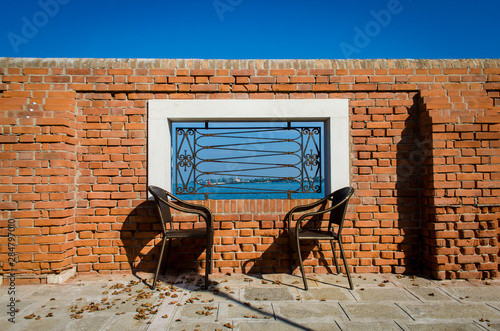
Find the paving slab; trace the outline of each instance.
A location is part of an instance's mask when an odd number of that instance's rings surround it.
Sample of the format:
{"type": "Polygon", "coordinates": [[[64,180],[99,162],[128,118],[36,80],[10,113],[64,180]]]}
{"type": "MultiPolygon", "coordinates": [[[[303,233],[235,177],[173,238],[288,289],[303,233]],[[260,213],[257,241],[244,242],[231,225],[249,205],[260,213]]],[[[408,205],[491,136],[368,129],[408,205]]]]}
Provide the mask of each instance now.
{"type": "MultiPolygon", "coordinates": [[[[342,274],[319,274],[317,275],[309,275],[308,280],[308,284],[309,288],[318,287],[335,287],[341,289],[349,289],[349,285],[348,280],[346,275],[342,274]]],[[[304,289],[303,282],[301,278],[293,283],[298,284],[297,288],[304,289]]]]}
{"type": "MultiPolygon", "coordinates": [[[[212,275],[210,278],[217,287],[229,285],[227,286],[257,286],[262,284],[262,280],[264,280],[264,277],[259,275],[255,275],[233,274],[220,274],[216,275],[212,275]]],[[[269,276],[272,277],[272,275],[269,276]]]]}
{"type": "Polygon", "coordinates": [[[443,290],[439,287],[407,287],[406,290],[410,292],[422,302],[433,301],[444,302],[442,303],[449,302],[456,302],[457,300],[452,296],[443,290]]]}
{"type": "MultiPolygon", "coordinates": [[[[151,320],[145,321],[139,320],[135,320],[134,317],[136,314],[136,312],[131,313],[129,312],[124,314],[115,316],[111,316],[106,324],[102,327],[101,331],[126,330],[146,330],[149,324],[146,324],[151,320]]],[[[87,330],[96,330],[92,326],[87,330]]]]}
{"type": "MultiPolygon", "coordinates": [[[[129,331],[134,327],[138,329],[144,328],[143,323],[138,322],[133,319],[133,315],[129,314],[127,316],[123,315],[118,316],[114,316],[114,314],[94,314],[95,316],[90,315],[85,318],[80,320],[73,320],[66,324],[65,327],[66,330],[76,330],[80,331],[93,330],[102,330],[109,329],[113,323],[116,317],[116,325],[122,327],[127,327],[129,331]]],[[[42,325],[39,329],[45,330],[42,325]]],[[[37,324],[37,328],[39,327],[37,324]]]]}
{"type": "Polygon", "coordinates": [[[458,279],[455,279],[451,280],[437,280],[433,281],[439,286],[448,287],[482,287],[488,285],[488,284],[492,286],[500,286],[499,282],[500,280],[500,279],[490,280],[492,279],[486,280],[468,280],[458,279]]]}
{"type": "Polygon", "coordinates": [[[500,287],[492,287],[488,286],[484,287],[461,287],[455,286],[446,288],[444,290],[455,298],[464,302],[500,302],[500,287]]]}
{"type": "Polygon", "coordinates": [[[296,325],[291,324],[279,321],[273,321],[261,322],[248,322],[242,321],[244,322],[235,323],[238,328],[238,330],[243,331],[267,331],[271,330],[276,331],[286,331],[291,330],[295,331],[300,330],[310,330],[306,326],[296,325]]]}
{"type": "Polygon", "coordinates": [[[393,321],[386,322],[380,321],[368,323],[352,322],[339,321],[338,324],[342,330],[357,331],[368,331],[366,330],[375,331],[401,331],[401,327],[397,323],[393,321]]]}
{"type": "Polygon", "coordinates": [[[178,331],[197,330],[231,330],[223,326],[224,323],[214,322],[199,322],[185,321],[179,320],[181,321],[174,321],[167,329],[167,325],[160,330],[178,331]]]}
{"type": "Polygon", "coordinates": [[[485,319],[500,319],[500,311],[497,310],[485,304],[471,304],[451,302],[445,304],[432,302],[434,303],[418,304],[404,303],[400,306],[415,320],[426,318],[424,319],[441,319],[445,320],[462,319],[476,320],[485,319]]]}
{"type": "Polygon", "coordinates": [[[350,321],[360,322],[364,320],[375,321],[411,320],[410,316],[395,303],[340,303],[341,306],[347,315],[350,321]]]}
{"type": "Polygon", "coordinates": [[[273,303],[273,305],[277,319],[294,320],[317,320],[333,322],[337,319],[346,319],[346,315],[338,304],[334,303],[322,303],[309,302],[305,304],[301,302],[288,302],[286,303],[273,303]]]}
{"type": "Polygon", "coordinates": [[[34,323],[33,320],[28,320],[21,318],[17,317],[14,324],[7,321],[1,320],[2,330],[14,330],[27,330],[34,329],[35,327],[41,330],[63,330],[71,321],[69,316],[55,316],[51,318],[45,318],[46,314],[44,315],[42,314],[40,319],[34,323]]]}
{"type": "Polygon", "coordinates": [[[428,330],[437,331],[474,331],[485,330],[481,325],[474,322],[464,322],[460,323],[448,322],[414,322],[412,323],[402,323],[401,326],[408,330],[417,331],[430,331],[428,330]]]}
{"type": "Polygon", "coordinates": [[[240,299],[240,291],[241,291],[239,287],[232,287],[228,289],[224,289],[213,291],[189,291],[186,299],[191,299],[195,302],[208,302],[212,301],[219,302],[223,302],[228,301],[226,302],[239,301],[240,299]]]}
{"type": "Polygon", "coordinates": [[[219,310],[219,314],[218,316],[219,320],[233,320],[231,321],[241,320],[245,321],[250,319],[253,321],[257,319],[265,320],[270,319],[275,320],[274,310],[271,303],[248,303],[244,304],[238,303],[240,304],[221,304],[219,310]]]}
{"type": "MultiPolygon", "coordinates": [[[[361,288],[372,287],[396,287],[393,283],[386,275],[378,274],[367,274],[364,275],[351,276],[355,289],[361,288]]],[[[344,282],[346,288],[348,288],[348,281],[346,276],[344,282]]]]}
{"type": "Polygon", "coordinates": [[[362,289],[357,289],[352,293],[358,298],[360,302],[397,302],[408,301],[412,302],[419,301],[418,298],[413,295],[407,291],[403,288],[391,287],[382,288],[378,287],[376,288],[370,287],[362,289]]]}
{"type": "Polygon", "coordinates": [[[178,308],[177,313],[178,318],[183,319],[188,319],[192,321],[195,320],[200,322],[211,321],[209,322],[218,320],[219,307],[219,303],[199,303],[195,304],[185,305],[178,308]]]}
{"type": "MultiPolygon", "coordinates": [[[[302,276],[299,274],[274,274],[272,275],[263,275],[263,279],[270,282],[274,284],[279,284],[296,288],[300,289],[304,288],[302,276]]],[[[307,275],[306,277],[308,285],[314,287],[319,285],[317,281],[317,275],[307,275]]]]}
{"type": "Polygon", "coordinates": [[[296,290],[283,286],[284,287],[254,287],[246,288],[242,290],[244,300],[265,301],[283,301],[292,300],[296,299],[299,294],[296,290]]]}
{"type": "Polygon", "coordinates": [[[276,320],[278,321],[258,322],[239,322],[235,323],[235,324],[239,331],[286,331],[290,330],[297,331],[309,330],[320,331],[329,331],[342,330],[335,322],[331,323],[311,322],[300,322],[284,321],[276,320]]]}
{"type": "Polygon", "coordinates": [[[389,280],[394,284],[398,286],[407,287],[415,287],[424,286],[422,287],[431,286],[437,286],[440,284],[439,281],[433,280],[423,276],[411,275],[413,276],[401,275],[381,275],[389,280]]]}
{"type": "Polygon", "coordinates": [[[311,288],[307,291],[299,291],[303,301],[307,301],[311,300],[318,301],[345,301],[350,302],[348,301],[356,302],[356,300],[349,290],[335,287],[321,287],[319,288],[311,288]]]}

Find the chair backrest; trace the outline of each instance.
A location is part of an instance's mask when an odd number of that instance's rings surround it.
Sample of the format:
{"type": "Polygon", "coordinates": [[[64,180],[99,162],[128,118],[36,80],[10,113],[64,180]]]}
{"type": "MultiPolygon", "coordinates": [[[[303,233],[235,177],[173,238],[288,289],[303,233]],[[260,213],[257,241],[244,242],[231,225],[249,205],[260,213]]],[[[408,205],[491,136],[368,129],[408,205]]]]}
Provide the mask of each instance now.
{"type": "Polygon", "coordinates": [[[168,193],[164,190],[158,187],[154,186],[149,186],[148,189],[153,196],[155,200],[157,206],[161,221],[164,233],[165,231],[173,229],[173,219],[170,208],[171,199],[168,193]]]}
{"type": "Polygon", "coordinates": [[[331,230],[333,224],[338,225],[338,235],[340,236],[342,231],[345,215],[350,197],[353,195],[354,191],[353,187],[344,187],[344,188],[337,190],[330,194],[328,198],[331,202],[331,206],[338,206],[332,210],[331,209],[328,229],[331,230]]]}

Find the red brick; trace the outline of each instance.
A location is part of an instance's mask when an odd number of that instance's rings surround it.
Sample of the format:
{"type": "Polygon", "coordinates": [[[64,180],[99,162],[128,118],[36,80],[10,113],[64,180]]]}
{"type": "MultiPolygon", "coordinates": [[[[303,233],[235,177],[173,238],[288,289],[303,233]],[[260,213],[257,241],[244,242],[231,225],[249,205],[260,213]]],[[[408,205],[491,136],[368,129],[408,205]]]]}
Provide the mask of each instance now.
{"type": "Polygon", "coordinates": [[[230,72],[231,75],[234,76],[254,76],[255,74],[255,70],[241,69],[232,69],[230,72]]]}
{"type": "Polygon", "coordinates": [[[210,77],[210,79],[209,80],[211,84],[232,84],[235,82],[235,78],[233,77],[220,77],[216,76],[218,77],[210,77]]]}
{"type": "Polygon", "coordinates": [[[282,75],[291,76],[295,74],[295,70],[293,69],[271,69],[270,71],[270,75],[273,76],[280,76],[282,75]]]}
{"type": "Polygon", "coordinates": [[[207,84],[197,84],[191,86],[191,91],[196,92],[216,92],[217,90],[217,85],[207,84]]]}
{"type": "Polygon", "coordinates": [[[216,74],[215,70],[209,69],[194,69],[189,73],[194,76],[213,76],[216,74]]]}

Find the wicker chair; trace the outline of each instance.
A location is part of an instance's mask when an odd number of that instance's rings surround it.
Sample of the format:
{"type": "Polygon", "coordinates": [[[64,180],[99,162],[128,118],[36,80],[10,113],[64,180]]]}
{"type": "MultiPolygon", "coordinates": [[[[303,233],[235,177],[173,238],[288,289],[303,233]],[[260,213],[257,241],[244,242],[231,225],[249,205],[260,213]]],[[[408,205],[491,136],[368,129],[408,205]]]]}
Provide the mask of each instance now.
{"type": "Polygon", "coordinates": [[[308,205],[297,206],[291,209],[285,216],[285,220],[288,224],[288,228],[290,248],[290,271],[293,272],[293,250],[297,252],[301,272],[305,289],[308,290],[307,280],[305,275],[301,253],[300,244],[300,240],[330,240],[337,273],[339,273],[339,268],[335,252],[335,242],[338,242],[351,291],[354,287],[349,273],[349,268],[346,261],[341,238],[345,214],[350,197],[353,195],[354,191],[353,187],[345,187],[334,192],[326,197],[308,205]],[[323,215],[329,213],[329,217],[328,228],[303,227],[303,222],[310,220],[312,216],[318,219],[323,219],[323,215]],[[302,213],[295,223],[295,227],[292,226],[294,213],[302,213]]]}
{"type": "Polygon", "coordinates": [[[156,186],[149,186],[148,189],[154,198],[158,209],[163,232],[163,238],[159,261],[152,286],[153,290],[155,288],[161,266],[166,243],[168,240],[168,247],[165,262],[165,268],[166,268],[170,251],[172,239],[193,238],[206,238],[207,245],[206,248],[205,287],[207,290],[209,283],[209,275],[212,271],[213,241],[214,231],[213,224],[214,220],[212,212],[205,206],[189,203],[179,199],[170,193],[156,186]],[[205,226],[201,228],[189,229],[174,229],[174,219],[171,213],[171,209],[190,214],[196,214],[205,221],[205,226]]]}

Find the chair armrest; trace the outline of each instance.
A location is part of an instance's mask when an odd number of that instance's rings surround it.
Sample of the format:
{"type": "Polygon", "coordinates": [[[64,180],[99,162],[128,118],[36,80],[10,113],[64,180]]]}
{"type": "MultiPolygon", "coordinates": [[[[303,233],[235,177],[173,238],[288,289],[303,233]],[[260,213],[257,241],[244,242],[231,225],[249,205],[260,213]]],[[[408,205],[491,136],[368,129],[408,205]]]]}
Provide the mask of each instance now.
{"type": "MultiPolygon", "coordinates": [[[[339,207],[339,206],[345,202],[345,198],[344,200],[340,201],[336,204],[325,209],[312,212],[306,213],[300,216],[301,217],[297,220],[296,231],[296,235],[300,229],[302,222],[309,217],[321,215],[328,213],[339,207]]],[[[328,196],[314,203],[307,205],[297,206],[292,209],[285,217],[285,221],[288,220],[288,227],[291,231],[291,221],[292,221],[291,217],[293,213],[302,211],[309,210],[323,203],[331,197],[328,196]],[[301,207],[305,207],[302,210],[301,207]],[[286,218],[289,217],[290,219],[286,218]]]]}
{"type": "MultiPolygon", "coordinates": [[[[291,209],[285,216],[284,222],[288,222],[288,227],[290,231],[291,229],[291,223],[293,219],[293,214],[303,212],[317,207],[320,205],[325,203],[330,197],[330,195],[328,195],[328,196],[319,200],[309,204],[296,206],[291,209]]],[[[318,215],[324,212],[319,210],[319,214],[314,213],[308,213],[304,215],[303,216],[309,215],[308,216],[318,215]]],[[[305,217],[301,217],[302,220],[305,217]]]]}
{"type": "Polygon", "coordinates": [[[329,199],[329,196],[314,202],[310,204],[296,206],[291,209],[287,214],[285,217],[285,218],[288,216],[292,216],[292,214],[301,212],[309,210],[314,208],[322,204],[329,199]]]}
{"type": "Polygon", "coordinates": [[[206,220],[208,226],[211,228],[213,227],[213,215],[209,208],[208,208],[204,206],[194,204],[186,203],[183,201],[172,201],[170,205],[173,208],[179,211],[187,213],[200,215],[202,217],[206,220]]]}
{"type": "Polygon", "coordinates": [[[214,219],[211,210],[207,207],[200,205],[186,202],[180,199],[167,191],[163,190],[163,192],[171,199],[168,201],[159,196],[155,196],[168,206],[178,211],[190,214],[195,214],[200,216],[204,218],[207,224],[207,227],[211,230],[213,230],[213,225],[214,219]]]}
{"type": "Polygon", "coordinates": [[[195,204],[189,203],[185,201],[178,199],[171,201],[180,207],[183,208],[193,209],[209,213],[211,214],[211,212],[209,208],[202,205],[195,204]]]}

